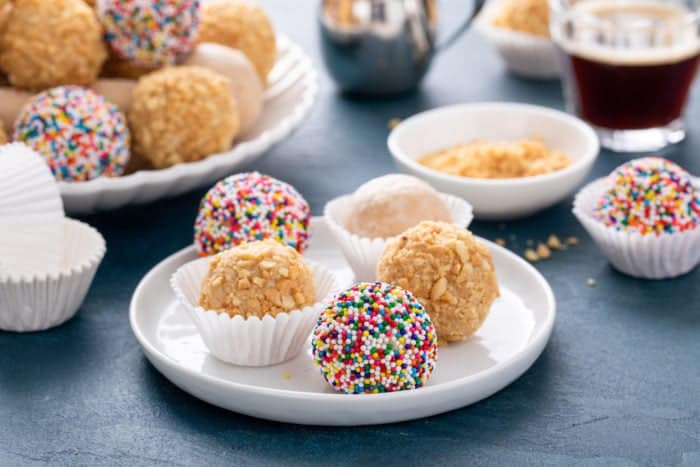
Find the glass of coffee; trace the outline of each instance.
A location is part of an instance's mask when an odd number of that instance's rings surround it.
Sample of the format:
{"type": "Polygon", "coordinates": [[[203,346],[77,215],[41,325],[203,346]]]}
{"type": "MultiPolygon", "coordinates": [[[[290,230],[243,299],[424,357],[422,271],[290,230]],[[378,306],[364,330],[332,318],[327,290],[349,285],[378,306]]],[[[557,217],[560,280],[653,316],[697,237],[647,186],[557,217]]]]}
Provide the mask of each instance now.
{"type": "Polygon", "coordinates": [[[618,152],[643,152],[657,150],[683,139],[685,132],[682,116],[698,66],[700,54],[700,0],[550,0],[552,37],[560,50],[564,66],[564,90],[569,110],[596,127],[603,146],[618,152]]]}

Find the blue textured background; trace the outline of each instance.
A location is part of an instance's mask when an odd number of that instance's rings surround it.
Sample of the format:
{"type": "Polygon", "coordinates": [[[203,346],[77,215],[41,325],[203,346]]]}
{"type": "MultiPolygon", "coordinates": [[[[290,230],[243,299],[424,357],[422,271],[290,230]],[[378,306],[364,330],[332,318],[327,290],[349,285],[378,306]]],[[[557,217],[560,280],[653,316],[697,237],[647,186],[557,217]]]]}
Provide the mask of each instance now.
{"type": "MultiPolygon", "coordinates": [[[[612,270],[570,213],[570,200],[529,219],[505,224],[474,223],[475,233],[491,238],[515,235],[521,246],[526,239],[544,239],[550,233],[579,236],[581,245],[538,265],[555,290],[559,313],[553,336],[543,355],[523,377],[502,392],[471,407],[424,420],[388,426],[348,429],[303,427],[270,423],[223,411],[192,398],[161,377],[146,360],[130,331],[127,314],[130,297],[140,278],[158,261],[187,245],[202,189],[187,196],[84,218],[105,235],[109,251],[81,311],[70,323],[49,332],[24,335],[0,333],[0,465],[277,465],[284,464],[429,465],[700,465],[700,270],[673,281],[652,282],[630,279],[612,270]],[[588,288],[586,278],[595,277],[598,287],[588,288]]],[[[444,104],[490,100],[527,102],[562,108],[559,84],[524,81],[507,75],[496,55],[472,31],[436,62],[421,92],[395,100],[352,100],[339,97],[323,74],[317,47],[314,1],[264,1],[277,25],[312,54],[322,74],[322,92],[311,117],[294,136],[251,167],[293,183],[307,198],[318,215],[327,199],[349,191],[367,179],[394,170],[385,146],[387,120],[444,104]]],[[[665,154],[700,175],[700,108],[696,88],[689,114],[690,139],[665,154]]],[[[447,24],[466,14],[468,1],[442,1],[447,24]]],[[[590,178],[606,173],[623,159],[604,152],[590,178]]]]}

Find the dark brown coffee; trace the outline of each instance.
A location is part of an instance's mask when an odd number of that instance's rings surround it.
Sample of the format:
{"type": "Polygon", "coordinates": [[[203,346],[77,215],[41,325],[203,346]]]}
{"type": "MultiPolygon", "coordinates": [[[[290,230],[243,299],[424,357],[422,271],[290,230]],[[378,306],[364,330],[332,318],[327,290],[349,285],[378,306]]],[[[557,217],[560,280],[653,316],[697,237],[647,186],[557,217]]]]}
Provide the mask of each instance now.
{"type": "Polygon", "coordinates": [[[625,130],[662,127],[680,118],[683,112],[691,86],[697,71],[700,54],[695,27],[684,21],[687,11],[676,6],[660,4],[656,6],[641,2],[635,3],[625,2],[621,4],[597,1],[591,3],[599,8],[588,11],[593,16],[610,20],[611,30],[616,22],[624,26],[626,21],[641,20],[653,25],[656,18],[659,24],[673,25],[675,19],[678,26],[666,30],[634,31],[637,35],[615,37],[613,32],[607,38],[604,33],[587,34],[585,30],[567,41],[562,44],[565,58],[565,72],[569,74],[569,91],[577,112],[583,118],[598,127],[625,130]]]}

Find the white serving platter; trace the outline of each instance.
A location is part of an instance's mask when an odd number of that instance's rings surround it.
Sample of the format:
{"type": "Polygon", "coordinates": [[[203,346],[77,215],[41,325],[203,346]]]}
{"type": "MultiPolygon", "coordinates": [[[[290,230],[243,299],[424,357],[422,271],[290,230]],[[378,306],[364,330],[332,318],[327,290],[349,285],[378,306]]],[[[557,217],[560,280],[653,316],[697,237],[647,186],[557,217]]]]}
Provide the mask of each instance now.
{"type": "MultiPolygon", "coordinates": [[[[542,352],[551,334],[556,314],[554,296],[547,282],[537,270],[516,255],[488,241],[496,267],[502,296],[494,304],[487,320],[475,336],[466,342],[440,348],[436,370],[426,386],[417,390],[373,395],[346,395],[333,392],[314,365],[309,348],[293,360],[274,366],[262,368],[236,367],[219,361],[210,355],[185,311],[177,302],[169,282],[171,276],[179,266],[197,257],[194,246],[183,249],[156,265],[140,282],[131,300],[130,319],[133,332],[151,363],[167,378],[180,388],[198,398],[220,407],[247,415],[276,421],[302,424],[351,426],[389,423],[427,417],[466,406],[492,395],[512,382],[525,372],[542,352]]],[[[333,269],[344,284],[352,283],[353,276],[323,219],[317,216],[313,221],[311,246],[304,255],[333,269]]]]}
{"type": "Polygon", "coordinates": [[[203,186],[209,185],[232,173],[239,167],[260,157],[274,145],[288,137],[301,123],[310,111],[318,89],[317,75],[308,56],[295,44],[283,36],[278,41],[278,57],[275,66],[270,72],[263,111],[253,128],[237,139],[231,150],[211,156],[201,161],[177,165],[166,169],[141,171],[120,177],[102,177],[86,182],[72,183],[61,181],[59,186],[66,211],[74,216],[118,208],[126,205],[144,203],[184,193],[203,186]]]}

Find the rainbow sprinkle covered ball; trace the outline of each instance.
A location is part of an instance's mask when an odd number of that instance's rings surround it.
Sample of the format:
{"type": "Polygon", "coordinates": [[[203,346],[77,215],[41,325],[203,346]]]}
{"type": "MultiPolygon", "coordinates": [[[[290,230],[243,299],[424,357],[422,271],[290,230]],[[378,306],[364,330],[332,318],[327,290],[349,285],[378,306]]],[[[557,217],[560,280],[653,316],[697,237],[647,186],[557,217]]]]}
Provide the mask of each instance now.
{"type": "Polygon", "coordinates": [[[700,195],[693,186],[690,175],[677,165],[663,158],[648,157],[630,161],[617,168],[609,177],[610,187],[599,200],[594,213],[595,218],[607,225],[620,231],[659,235],[663,233],[672,234],[695,229],[700,223],[700,195]]]}
{"type": "Polygon", "coordinates": [[[113,50],[122,58],[140,66],[155,67],[173,64],[190,51],[195,42],[200,19],[200,0],[98,0],[98,14],[105,31],[105,38],[113,50]]]}
{"type": "Polygon", "coordinates": [[[389,392],[419,388],[425,384],[431,376],[437,360],[437,338],[435,329],[424,307],[408,292],[401,288],[380,282],[358,284],[338,295],[320,316],[312,337],[312,351],[316,363],[321,369],[323,377],[336,391],[352,394],[389,392]]]}
{"type": "Polygon", "coordinates": [[[211,188],[201,201],[194,228],[196,245],[201,256],[213,255],[244,242],[268,239],[274,239],[295,249],[301,253],[308,245],[311,216],[310,207],[304,198],[290,185],[272,177],[255,172],[233,175],[219,182],[211,188]]]}
{"type": "Polygon", "coordinates": [[[125,118],[117,107],[89,89],[76,86],[62,86],[47,90],[33,97],[24,107],[15,123],[13,136],[16,141],[23,142],[44,156],[57,180],[74,181],[86,181],[102,176],[117,176],[122,174],[130,156],[129,149],[129,132],[125,118]]]}

